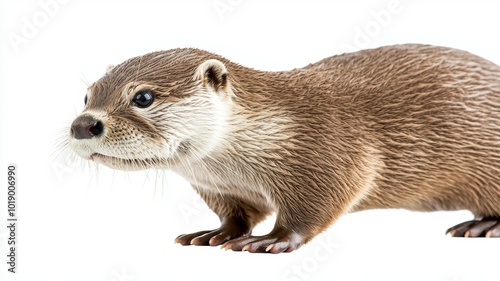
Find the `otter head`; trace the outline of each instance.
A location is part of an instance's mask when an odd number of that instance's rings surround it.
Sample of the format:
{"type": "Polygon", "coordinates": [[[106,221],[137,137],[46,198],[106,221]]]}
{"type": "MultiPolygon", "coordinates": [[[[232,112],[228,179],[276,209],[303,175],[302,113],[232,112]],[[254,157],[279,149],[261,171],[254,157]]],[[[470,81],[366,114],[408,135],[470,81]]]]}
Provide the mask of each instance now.
{"type": "Polygon", "coordinates": [[[182,162],[186,163],[202,159],[215,150],[223,139],[227,119],[230,113],[232,93],[228,80],[226,67],[220,60],[210,59],[211,54],[199,50],[189,49],[179,49],[153,53],[131,59],[108,70],[106,74],[88,88],[83,112],[73,121],[69,134],[69,146],[82,158],[89,159],[116,169],[131,170],[150,168],[168,168],[182,162]]]}

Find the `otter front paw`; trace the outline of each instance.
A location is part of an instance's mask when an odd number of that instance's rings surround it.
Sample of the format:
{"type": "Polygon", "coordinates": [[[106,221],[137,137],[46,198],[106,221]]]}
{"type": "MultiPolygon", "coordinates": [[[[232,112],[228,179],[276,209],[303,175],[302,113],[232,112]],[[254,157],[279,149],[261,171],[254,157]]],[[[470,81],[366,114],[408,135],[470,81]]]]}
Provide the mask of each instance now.
{"type": "Polygon", "coordinates": [[[223,221],[223,222],[219,228],[212,230],[202,231],[189,234],[185,234],[178,236],[175,240],[175,242],[184,245],[211,246],[217,246],[222,244],[227,241],[250,234],[251,229],[244,221],[236,219],[228,219],[223,221]]]}
{"type": "Polygon", "coordinates": [[[268,234],[263,236],[252,236],[242,237],[228,241],[222,245],[222,249],[237,251],[247,251],[253,253],[275,253],[290,252],[299,248],[305,243],[305,239],[300,235],[292,231],[284,229],[277,229],[268,234]]]}
{"type": "Polygon", "coordinates": [[[462,223],[448,229],[446,233],[454,237],[493,237],[500,238],[500,217],[486,217],[480,220],[475,220],[462,223]]]}

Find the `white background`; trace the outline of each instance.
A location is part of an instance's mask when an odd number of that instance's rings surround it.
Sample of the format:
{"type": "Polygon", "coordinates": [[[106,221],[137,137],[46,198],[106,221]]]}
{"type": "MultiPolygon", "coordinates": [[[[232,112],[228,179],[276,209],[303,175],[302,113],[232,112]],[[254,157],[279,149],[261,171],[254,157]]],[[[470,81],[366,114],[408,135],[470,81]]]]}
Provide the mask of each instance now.
{"type": "MultiPolygon", "coordinates": [[[[301,66],[344,51],[401,43],[424,43],[449,46],[467,50],[500,64],[500,4],[490,1],[415,1],[307,1],[221,0],[187,1],[95,1],[70,0],[8,1],[2,0],[1,11],[1,149],[0,178],[6,177],[7,165],[14,162],[18,168],[18,246],[16,275],[6,272],[6,179],[1,181],[0,280],[91,280],[95,281],[204,280],[423,280],[433,281],[498,280],[498,257],[500,241],[481,239],[453,239],[445,236],[444,231],[450,226],[472,218],[467,211],[453,212],[418,213],[401,210],[376,210],[347,215],[312,242],[291,254],[272,255],[226,252],[216,247],[183,247],[172,243],[177,234],[218,227],[218,219],[198,199],[187,183],[172,173],[161,171],[125,173],[53,156],[60,152],[56,145],[68,132],[68,126],[82,108],[87,82],[96,81],[108,65],[151,51],[181,47],[195,47],[215,52],[243,65],[264,70],[283,70],[301,66]]],[[[266,233],[273,225],[270,219],[257,229],[256,233],[266,233]]]]}

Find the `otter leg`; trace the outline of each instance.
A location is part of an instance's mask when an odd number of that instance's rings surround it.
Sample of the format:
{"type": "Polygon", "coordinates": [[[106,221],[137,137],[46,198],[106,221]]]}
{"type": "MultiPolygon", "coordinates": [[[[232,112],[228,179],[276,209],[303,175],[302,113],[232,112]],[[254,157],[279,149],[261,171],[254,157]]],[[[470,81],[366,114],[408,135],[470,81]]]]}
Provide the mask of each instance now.
{"type": "Polygon", "coordinates": [[[258,236],[246,236],[230,240],[221,245],[223,249],[237,251],[247,251],[253,253],[277,253],[290,252],[298,249],[316,235],[327,227],[337,218],[342,214],[342,208],[333,208],[330,206],[339,206],[346,205],[336,200],[332,197],[327,196],[321,197],[322,201],[314,200],[304,200],[306,194],[302,195],[298,192],[288,192],[287,195],[293,194],[297,195],[294,199],[292,196],[280,198],[275,198],[276,204],[278,206],[276,223],[272,231],[266,235],[258,236]]]}
{"type": "Polygon", "coordinates": [[[500,238],[500,217],[485,217],[481,219],[469,221],[462,223],[450,228],[445,232],[450,234],[454,237],[493,237],[500,238]]]}
{"type": "Polygon", "coordinates": [[[178,236],[174,242],[184,245],[206,245],[215,246],[220,245],[229,240],[244,236],[250,235],[253,227],[272,212],[262,205],[258,207],[233,196],[216,194],[209,191],[198,189],[198,192],[208,205],[219,217],[221,221],[221,226],[216,229],[197,232],[178,236]]]}

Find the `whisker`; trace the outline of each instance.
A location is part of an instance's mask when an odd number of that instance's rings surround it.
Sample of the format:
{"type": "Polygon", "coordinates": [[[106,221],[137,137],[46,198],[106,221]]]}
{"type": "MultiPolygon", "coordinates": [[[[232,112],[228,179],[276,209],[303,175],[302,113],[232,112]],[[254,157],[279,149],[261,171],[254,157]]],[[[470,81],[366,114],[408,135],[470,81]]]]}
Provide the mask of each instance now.
{"type": "Polygon", "coordinates": [[[89,84],[88,80],[83,72],[80,72],[81,78],[80,76],[80,80],[88,87],[86,88],[90,87],[90,82],[89,84]]]}

